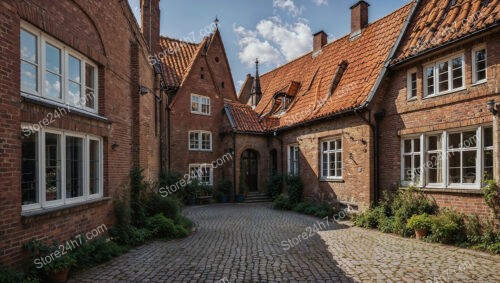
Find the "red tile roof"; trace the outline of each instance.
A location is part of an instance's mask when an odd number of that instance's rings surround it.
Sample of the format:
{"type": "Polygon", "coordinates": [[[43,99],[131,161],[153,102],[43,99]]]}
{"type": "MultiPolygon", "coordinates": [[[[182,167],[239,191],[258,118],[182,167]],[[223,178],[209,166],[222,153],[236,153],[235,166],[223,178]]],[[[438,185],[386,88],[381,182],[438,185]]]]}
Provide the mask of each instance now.
{"type": "MultiPolygon", "coordinates": [[[[317,119],[359,107],[365,104],[380,75],[394,45],[414,4],[410,3],[389,15],[367,26],[362,32],[362,36],[352,42],[349,35],[324,46],[320,54],[309,53],[261,76],[261,81],[263,96],[255,110],[260,115],[264,115],[272,110],[275,93],[286,92],[293,85],[295,97],[285,113],[272,113],[265,118],[262,127],[266,130],[285,127],[304,122],[317,119]],[[348,65],[343,74],[339,66],[346,60],[348,65]],[[332,89],[333,93],[329,95],[332,89]]],[[[251,113],[251,107],[244,111],[248,116],[237,118],[241,123],[236,122],[238,128],[248,128],[250,123],[256,122],[255,114],[251,113]]]]}
{"type": "Polygon", "coordinates": [[[448,43],[476,32],[499,24],[500,14],[500,0],[422,0],[414,15],[412,22],[406,32],[406,34],[395,57],[394,63],[396,63],[422,53],[434,47],[448,43]]]}
{"type": "Polygon", "coordinates": [[[230,119],[232,126],[236,127],[238,132],[257,133],[261,133],[265,131],[265,127],[259,122],[259,118],[256,112],[249,106],[245,104],[229,102],[226,102],[225,105],[227,111],[229,111],[230,119]]]}
{"type": "Polygon", "coordinates": [[[163,51],[163,55],[157,55],[163,63],[165,77],[169,86],[175,86],[177,87],[181,85],[191,66],[197,53],[203,45],[204,41],[198,44],[183,41],[162,36],[160,40],[160,45],[163,51]]]}

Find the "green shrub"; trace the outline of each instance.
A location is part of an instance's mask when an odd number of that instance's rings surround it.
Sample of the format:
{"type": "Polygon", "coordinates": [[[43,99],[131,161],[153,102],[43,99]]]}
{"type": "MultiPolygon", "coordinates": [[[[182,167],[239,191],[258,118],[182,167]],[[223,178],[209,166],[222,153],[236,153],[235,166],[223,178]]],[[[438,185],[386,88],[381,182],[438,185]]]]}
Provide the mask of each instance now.
{"type": "Polygon", "coordinates": [[[189,230],[184,227],[180,225],[175,225],[174,228],[173,237],[176,238],[183,238],[188,236],[189,234],[189,230]]]}
{"type": "Polygon", "coordinates": [[[465,232],[466,234],[467,242],[474,245],[481,243],[482,239],[482,231],[483,229],[478,217],[475,215],[469,215],[465,223],[465,232]]]}
{"type": "Polygon", "coordinates": [[[174,234],[175,224],[173,220],[171,219],[166,218],[165,216],[161,214],[157,214],[157,215],[147,218],[146,223],[146,228],[153,234],[151,235],[155,237],[166,238],[172,238],[174,234]]]}
{"type": "Polygon", "coordinates": [[[111,259],[120,255],[128,250],[125,246],[120,246],[114,242],[102,238],[89,242],[84,243],[83,245],[72,252],[72,256],[73,256],[77,263],[75,266],[78,270],[82,270],[105,262],[111,259]]]}
{"type": "Polygon", "coordinates": [[[284,210],[288,210],[292,209],[293,206],[292,205],[290,202],[289,198],[283,195],[279,195],[274,201],[273,204],[273,208],[276,209],[284,210]]]}
{"type": "Polygon", "coordinates": [[[183,176],[181,174],[171,171],[165,172],[167,171],[164,171],[160,173],[159,180],[159,186],[162,187],[166,188],[177,183],[181,180],[183,176]]]}
{"type": "Polygon", "coordinates": [[[175,222],[175,224],[179,225],[183,227],[187,230],[189,231],[194,225],[192,221],[186,217],[180,214],[176,217],[175,222]]]}
{"type": "Polygon", "coordinates": [[[326,203],[317,204],[313,203],[309,203],[301,202],[294,206],[293,210],[297,212],[306,214],[318,217],[320,218],[331,217],[335,214],[335,211],[332,206],[326,203]]]}
{"type": "Polygon", "coordinates": [[[451,210],[442,210],[438,215],[431,217],[431,231],[430,240],[435,242],[446,243],[460,243],[464,241],[465,237],[464,216],[461,214],[451,210]]]}
{"type": "Polygon", "coordinates": [[[168,197],[163,197],[157,194],[150,194],[148,197],[145,205],[146,209],[147,216],[153,216],[161,213],[168,218],[175,219],[180,213],[181,205],[176,199],[168,197]]]}
{"type": "Polygon", "coordinates": [[[417,215],[425,213],[430,214],[434,214],[437,212],[438,208],[434,200],[429,199],[424,193],[419,190],[414,188],[410,188],[410,189],[399,192],[394,199],[391,205],[391,210],[395,218],[394,221],[394,232],[407,237],[411,236],[413,233],[412,229],[407,228],[408,219],[414,215],[417,215]]]}
{"type": "Polygon", "coordinates": [[[5,283],[16,283],[23,282],[24,280],[24,274],[21,272],[16,271],[12,269],[0,266],[0,282],[5,283]]]}
{"type": "Polygon", "coordinates": [[[356,217],[354,222],[356,226],[358,226],[366,228],[377,228],[379,225],[380,221],[384,219],[388,216],[389,212],[389,208],[387,206],[381,205],[370,209],[356,217]]]}
{"type": "Polygon", "coordinates": [[[148,185],[144,182],[143,169],[137,168],[133,168],[131,171],[131,194],[130,203],[132,224],[137,227],[141,227],[145,221],[146,217],[146,213],[145,208],[142,202],[141,203],[141,198],[148,185]]]}
{"type": "Polygon", "coordinates": [[[429,231],[432,225],[432,223],[431,219],[427,213],[426,213],[418,215],[414,215],[409,219],[407,223],[407,227],[408,229],[417,230],[424,230],[429,231]]]}
{"type": "Polygon", "coordinates": [[[282,193],[283,185],[283,175],[279,174],[273,174],[269,179],[266,185],[266,186],[268,193],[272,198],[274,200],[282,193]]]}
{"type": "Polygon", "coordinates": [[[116,226],[110,229],[109,232],[112,237],[114,241],[122,245],[129,246],[136,246],[140,245],[144,243],[152,236],[150,230],[143,228],[140,229],[131,225],[127,225],[125,226],[116,226]]]}
{"type": "Polygon", "coordinates": [[[486,182],[485,180],[485,185],[482,189],[484,195],[483,196],[486,203],[493,211],[496,217],[500,212],[500,188],[494,180],[487,180],[486,182]]]}
{"type": "Polygon", "coordinates": [[[287,184],[289,200],[292,206],[293,206],[301,202],[302,197],[303,185],[301,180],[299,176],[297,175],[289,175],[286,179],[286,184],[287,184]]]}
{"type": "Polygon", "coordinates": [[[379,219],[377,227],[379,231],[383,232],[384,233],[393,233],[394,231],[394,217],[392,216],[387,216],[380,219],[379,219]]]}

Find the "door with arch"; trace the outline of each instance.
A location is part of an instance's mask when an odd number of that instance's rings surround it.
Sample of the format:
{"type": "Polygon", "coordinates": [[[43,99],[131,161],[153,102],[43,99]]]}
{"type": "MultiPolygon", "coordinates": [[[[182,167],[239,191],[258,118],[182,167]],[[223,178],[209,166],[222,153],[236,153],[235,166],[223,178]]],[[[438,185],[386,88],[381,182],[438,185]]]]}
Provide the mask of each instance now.
{"type": "Polygon", "coordinates": [[[240,163],[240,177],[241,187],[244,191],[245,189],[250,192],[254,192],[258,191],[258,155],[256,151],[248,149],[250,150],[245,150],[242,154],[240,163]]]}

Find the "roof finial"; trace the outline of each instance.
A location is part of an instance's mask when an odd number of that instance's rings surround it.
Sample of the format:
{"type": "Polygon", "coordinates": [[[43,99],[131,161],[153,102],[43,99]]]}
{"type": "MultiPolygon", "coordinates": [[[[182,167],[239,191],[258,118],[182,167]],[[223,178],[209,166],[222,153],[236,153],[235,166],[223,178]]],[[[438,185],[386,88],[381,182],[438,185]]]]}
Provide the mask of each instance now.
{"type": "Polygon", "coordinates": [[[214,22],[217,28],[219,27],[219,20],[217,16],[216,15],[214,22]]]}
{"type": "Polygon", "coordinates": [[[257,57],[255,62],[256,64],[256,71],[258,72],[259,61],[257,57]]]}

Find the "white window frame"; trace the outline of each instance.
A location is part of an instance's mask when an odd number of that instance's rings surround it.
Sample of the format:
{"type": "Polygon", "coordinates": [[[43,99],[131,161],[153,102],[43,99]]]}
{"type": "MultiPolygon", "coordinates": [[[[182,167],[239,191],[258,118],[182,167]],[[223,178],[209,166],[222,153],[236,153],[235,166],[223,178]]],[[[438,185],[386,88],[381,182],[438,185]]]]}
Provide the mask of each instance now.
{"type": "MultiPolygon", "coordinates": [[[[481,161],[481,169],[482,169],[481,173],[482,173],[480,182],[481,181],[483,181],[485,170],[484,155],[485,151],[493,151],[493,155],[494,153],[494,143],[491,144],[493,145],[486,147],[485,144],[485,133],[484,135],[485,129],[491,128],[493,132],[493,127],[491,126],[485,126],[483,127],[482,128],[482,145],[481,143],[482,148],[481,150],[483,155],[480,161],[481,161]]],[[[495,170],[493,168],[493,174],[495,174],[495,170]]],[[[492,180],[493,178],[494,180],[494,176],[490,176],[492,180]]],[[[492,134],[492,139],[494,135],[494,131],[492,134]]]]}
{"type": "Polygon", "coordinates": [[[197,179],[201,185],[213,186],[213,170],[212,166],[206,163],[192,163],[194,164],[189,164],[189,172],[190,178],[197,179]],[[193,168],[197,168],[195,169],[200,170],[203,168],[208,168],[209,172],[210,172],[209,177],[209,182],[204,182],[200,179],[197,177],[192,175],[191,173],[193,168]]]}
{"type": "Polygon", "coordinates": [[[424,135],[411,135],[401,139],[401,147],[400,145],[401,153],[401,181],[404,186],[422,186],[423,182],[423,153],[424,149],[423,144],[424,135]],[[408,174],[405,171],[404,156],[411,156],[411,167],[414,174],[418,169],[420,172],[419,179],[416,181],[405,181],[405,176],[408,174]],[[404,148],[404,144],[406,140],[411,140],[411,149],[409,153],[405,153],[404,148]],[[416,152],[414,146],[414,140],[419,140],[420,144],[420,151],[416,152]],[[417,158],[421,161],[419,162],[420,166],[419,168],[414,168],[414,159],[417,158]]]}
{"type": "Polygon", "coordinates": [[[487,82],[488,78],[488,54],[486,46],[486,44],[479,44],[481,45],[474,46],[472,50],[472,76],[473,84],[481,84],[487,82]],[[486,65],[485,74],[485,79],[481,80],[477,80],[477,74],[478,70],[477,69],[477,65],[476,52],[482,50],[486,51],[485,52],[485,67],[486,65]]]}
{"type": "Polygon", "coordinates": [[[465,61],[465,52],[460,52],[449,56],[441,58],[431,63],[424,65],[423,70],[424,92],[424,98],[430,98],[447,94],[459,91],[466,89],[465,70],[466,66],[465,61]],[[453,75],[452,60],[458,58],[459,56],[462,60],[462,86],[458,88],[453,89],[453,75]],[[443,63],[448,62],[448,90],[439,92],[439,64],[443,63]],[[434,94],[428,94],[428,85],[427,74],[426,70],[430,67],[432,67],[434,71],[434,94]]]}
{"type": "Polygon", "coordinates": [[[188,132],[188,147],[190,151],[202,151],[211,152],[213,148],[213,145],[212,132],[208,131],[198,130],[193,130],[188,132]],[[208,134],[210,137],[210,148],[208,149],[203,149],[202,144],[203,138],[203,134],[208,134]],[[198,143],[198,147],[196,148],[191,148],[191,134],[196,134],[198,143]]]}
{"type": "MultiPolygon", "coordinates": [[[[97,114],[99,97],[98,92],[99,87],[98,76],[99,71],[97,65],[79,52],[66,45],[35,27],[25,22],[21,22],[21,26],[19,32],[19,37],[23,30],[36,36],[37,54],[37,79],[38,91],[23,89],[21,84],[20,92],[22,96],[30,98],[34,97],[49,102],[53,102],[57,106],[63,104],[71,106],[75,109],[92,113],[97,114]],[[81,61],[80,70],[81,81],[80,90],[80,101],[82,97],[86,97],[86,84],[85,65],[93,66],[94,70],[94,108],[87,107],[85,103],[79,107],[74,106],[69,96],[69,55],[73,56],[81,61]],[[45,93],[46,61],[45,55],[46,47],[46,43],[58,48],[61,50],[61,89],[62,99],[57,99],[50,97],[45,93]]],[[[20,65],[22,58],[19,62],[20,65]]]]}
{"type": "MultiPolygon", "coordinates": [[[[491,147],[485,148],[484,145],[484,129],[493,127],[490,125],[481,125],[437,132],[433,132],[419,135],[410,135],[401,138],[401,186],[409,186],[416,185],[412,182],[404,181],[404,158],[403,154],[404,148],[404,140],[420,137],[421,143],[421,149],[420,153],[421,163],[421,167],[420,182],[419,186],[432,189],[436,188],[447,189],[464,189],[477,190],[481,188],[481,180],[484,173],[484,150],[491,150],[491,147]],[[449,158],[451,154],[462,154],[463,149],[451,149],[449,145],[449,138],[450,134],[461,133],[475,131],[477,139],[477,143],[475,148],[471,149],[476,152],[476,178],[475,183],[451,183],[449,173],[449,158]],[[442,183],[429,183],[427,177],[428,171],[427,164],[422,162],[427,159],[428,147],[428,137],[433,136],[438,134],[442,135],[441,157],[442,183]]],[[[432,152],[439,152],[437,150],[432,152]]]]}
{"type": "MultiPolygon", "coordinates": [[[[84,202],[88,200],[95,199],[103,197],[103,141],[101,137],[69,131],[51,128],[44,128],[37,132],[38,136],[38,141],[36,146],[38,151],[38,156],[37,173],[39,177],[37,186],[39,203],[34,204],[22,205],[22,211],[29,211],[49,208],[84,202]],[[83,158],[82,162],[83,170],[83,196],[67,199],[66,196],[66,137],[74,137],[83,138],[83,158]],[[61,200],[46,201],[46,181],[45,174],[46,170],[45,139],[46,133],[59,134],[61,150],[61,200]],[[89,140],[94,140],[99,142],[99,188],[98,186],[99,193],[91,195],[89,193],[89,140]]],[[[22,124],[21,128],[27,127],[29,124],[22,124]]]]}
{"type": "Polygon", "coordinates": [[[407,71],[407,100],[409,101],[417,99],[418,93],[418,75],[417,68],[413,68],[407,71]],[[412,93],[413,89],[412,84],[412,79],[411,77],[414,73],[415,75],[415,82],[416,86],[415,90],[415,94],[413,97],[412,93]]]}
{"type": "Polygon", "coordinates": [[[446,181],[446,176],[443,171],[446,167],[447,161],[446,155],[447,157],[446,144],[447,146],[446,132],[432,132],[434,133],[429,133],[423,136],[425,143],[423,144],[424,158],[425,163],[421,165],[423,168],[422,173],[422,180],[425,180],[425,184],[421,183],[426,187],[433,188],[444,188],[446,181]],[[441,167],[441,183],[432,183],[429,181],[428,170],[427,170],[429,162],[434,162],[427,157],[431,154],[436,154],[440,157],[441,167]],[[432,150],[429,149],[429,137],[436,136],[441,135],[441,142],[440,149],[432,150]]]}
{"type": "Polygon", "coordinates": [[[320,141],[320,156],[321,154],[320,163],[320,174],[322,180],[331,181],[342,181],[343,179],[344,164],[343,161],[344,156],[343,151],[344,143],[341,136],[334,138],[326,139],[320,141]],[[331,161],[329,157],[330,153],[334,153],[335,157],[334,163],[335,163],[334,175],[330,175],[330,165],[331,161]],[[337,153],[341,153],[341,161],[340,159],[342,169],[341,170],[341,176],[336,175],[337,173],[337,164],[338,160],[336,160],[337,153]],[[323,148],[323,143],[335,142],[335,149],[331,150],[329,148],[325,151],[323,148]],[[323,168],[324,160],[324,154],[326,153],[328,157],[327,166],[328,166],[327,171],[328,172],[325,177],[323,168]],[[341,148],[337,150],[337,141],[341,141],[341,148]]]}
{"type": "Polygon", "coordinates": [[[201,115],[211,116],[211,101],[210,97],[206,96],[199,95],[195,94],[191,94],[191,101],[190,105],[191,113],[201,115]],[[194,97],[198,98],[199,99],[198,104],[198,109],[195,110],[194,111],[192,106],[194,97]],[[208,107],[208,112],[203,112],[202,109],[203,109],[202,105],[207,105],[208,107]],[[209,103],[204,104],[203,102],[202,104],[202,100],[205,100],[209,103]]]}
{"type": "Polygon", "coordinates": [[[288,146],[288,151],[287,149],[288,155],[288,174],[299,175],[300,169],[300,160],[300,149],[298,144],[293,144],[288,146]]]}

